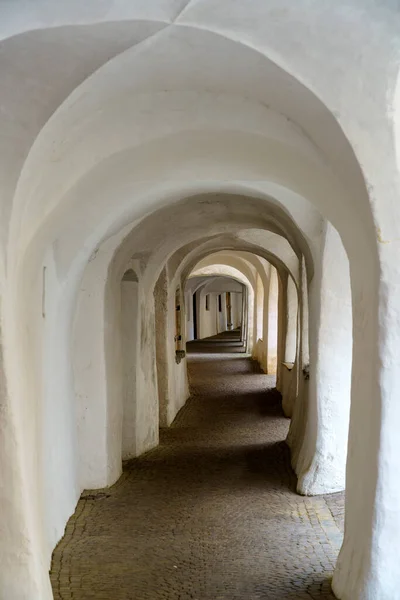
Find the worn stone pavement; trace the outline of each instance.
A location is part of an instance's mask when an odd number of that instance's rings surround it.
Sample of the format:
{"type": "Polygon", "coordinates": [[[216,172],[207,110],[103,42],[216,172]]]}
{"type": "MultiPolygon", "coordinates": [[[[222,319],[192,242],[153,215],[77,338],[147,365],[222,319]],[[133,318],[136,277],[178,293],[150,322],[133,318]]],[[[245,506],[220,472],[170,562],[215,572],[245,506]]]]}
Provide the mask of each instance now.
{"type": "Polygon", "coordinates": [[[282,415],[279,395],[273,388],[273,378],[262,374],[251,359],[242,354],[228,352],[236,347],[234,342],[222,343],[220,339],[214,344],[191,344],[189,371],[193,394],[170,428],[161,432],[161,442],[158,448],[126,464],[122,478],[111,489],[84,493],[53,556],[51,578],[55,600],[291,600],[333,598],[330,588],[330,579],[342,537],[343,521],[343,494],[306,498],[295,494],[295,478],[290,467],[288,450],[284,442],[289,423],[282,415]]]}

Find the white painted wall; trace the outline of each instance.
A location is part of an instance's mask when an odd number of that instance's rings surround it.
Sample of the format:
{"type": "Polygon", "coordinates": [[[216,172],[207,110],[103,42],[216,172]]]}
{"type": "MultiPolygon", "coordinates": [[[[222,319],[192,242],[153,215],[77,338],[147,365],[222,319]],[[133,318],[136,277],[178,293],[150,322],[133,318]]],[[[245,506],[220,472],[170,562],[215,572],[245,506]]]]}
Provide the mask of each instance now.
{"type": "Polygon", "coordinates": [[[268,303],[268,347],[267,351],[268,361],[268,374],[276,374],[278,358],[278,275],[276,269],[271,266],[270,275],[268,303]]]}
{"type": "Polygon", "coordinates": [[[232,312],[234,327],[237,327],[240,322],[241,314],[241,300],[237,300],[237,296],[242,294],[242,285],[233,279],[218,275],[215,277],[210,277],[208,282],[199,290],[200,303],[199,312],[199,323],[201,323],[201,332],[198,336],[199,339],[212,336],[228,330],[228,320],[226,300],[226,293],[230,291],[231,295],[232,312]],[[221,311],[219,311],[219,296],[221,296],[221,311]],[[209,310],[207,310],[207,295],[209,298],[209,310]]]}
{"type": "MultiPolygon", "coordinates": [[[[354,341],[345,538],[333,587],[342,600],[395,599],[399,590],[400,512],[399,463],[398,409],[400,352],[399,313],[400,167],[398,161],[398,10],[394,3],[292,1],[283,9],[280,2],[217,3],[201,0],[180,11],[174,0],[160,3],[121,2],[101,5],[91,0],[59,6],[39,1],[30,6],[20,0],[2,6],[0,20],[3,44],[0,68],[7,83],[1,90],[3,142],[0,146],[1,190],[0,272],[3,373],[2,399],[5,451],[0,457],[5,497],[1,508],[7,525],[0,549],[4,555],[1,586],[9,599],[51,598],[48,571],[51,550],[75,504],[80,488],[80,438],[84,427],[101,432],[100,454],[106,456],[115,445],[102,416],[112,393],[118,392],[116,322],[119,279],[104,290],[109,261],[99,271],[98,299],[80,284],[86,281],[86,264],[95,249],[121,229],[152,211],[205,191],[239,193],[242,209],[224,214],[226,231],[249,222],[253,195],[259,196],[258,227],[281,233],[306,260],[311,282],[310,258],[318,263],[319,211],[338,229],[350,259],[354,341]],[[93,312],[82,333],[104,342],[91,356],[99,360],[85,374],[71,360],[71,332],[79,287],[84,297],[78,300],[78,311],[93,312]],[[94,410],[92,376],[100,373],[99,422],[82,418],[94,410]],[[43,264],[47,266],[45,323],[41,311],[43,264]],[[76,424],[74,385],[83,401],[76,424]],[[73,373],[81,372],[83,381],[74,381],[73,373]]],[[[138,384],[151,402],[143,408],[146,418],[157,412],[154,355],[153,308],[148,305],[152,289],[150,276],[138,298],[145,346],[141,346],[138,384]]],[[[310,360],[314,359],[324,338],[319,320],[310,313],[310,360]]],[[[211,201],[208,235],[223,209],[220,197],[211,201]]],[[[173,249],[168,244],[152,257],[160,268],[173,249]]],[[[119,420],[118,402],[109,406],[113,428],[119,420]]],[[[310,307],[315,305],[315,290],[310,286],[310,307]]],[[[175,221],[171,211],[171,224],[187,223],[184,216],[175,221]]],[[[303,342],[306,318],[301,317],[303,342]]],[[[305,405],[305,415],[316,408],[305,405]]]]}
{"type": "Polygon", "coordinates": [[[104,339],[104,329],[101,325],[105,309],[105,296],[104,291],[108,267],[106,258],[102,259],[107,250],[100,249],[87,264],[79,290],[73,333],[73,376],[77,419],[76,423],[78,439],[79,463],[79,481],[81,489],[88,488],[105,487],[115,481],[120,475],[120,466],[114,474],[108,471],[109,460],[107,438],[107,426],[108,400],[106,382],[106,363],[104,339]]]}
{"type": "Polygon", "coordinates": [[[298,395],[299,373],[299,346],[300,342],[299,337],[299,310],[298,291],[292,278],[289,276],[286,281],[286,293],[285,332],[284,359],[285,365],[282,369],[282,403],[285,416],[292,417],[294,404],[298,395]]]}
{"type": "Polygon", "coordinates": [[[285,362],[294,363],[296,358],[297,346],[297,333],[298,311],[298,293],[293,279],[289,276],[287,283],[287,317],[285,347],[285,357],[284,355],[285,362]]]}
{"type": "Polygon", "coordinates": [[[185,290],[185,300],[186,324],[186,341],[190,341],[194,339],[194,332],[193,309],[193,294],[191,290],[185,290]]]}
{"type": "MultiPolygon", "coordinates": [[[[168,321],[170,317],[169,313],[168,292],[168,279],[166,267],[161,272],[154,289],[155,315],[156,347],[157,384],[159,403],[159,421],[160,427],[165,427],[169,425],[170,418],[169,411],[170,401],[169,390],[169,362],[171,359],[171,342],[169,339],[169,332],[168,321]]],[[[174,360],[174,351],[172,351],[172,360],[174,360]]]]}
{"type": "MultiPolygon", "coordinates": [[[[175,341],[176,326],[175,315],[177,280],[171,279],[169,283],[167,319],[166,344],[167,342],[166,353],[168,369],[167,373],[168,391],[167,417],[164,426],[169,426],[173,421],[175,417],[186,401],[189,396],[189,389],[188,385],[186,359],[181,360],[178,364],[175,359],[175,351],[178,345],[175,341]]],[[[185,323],[185,308],[183,302],[181,305],[181,315],[182,323],[185,323]]],[[[179,344],[179,349],[184,349],[184,341],[179,344]]]]}
{"type": "MultiPolygon", "coordinates": [[[[160,427],[169,427],[189,396],[186,363],[185,357],[178,363],[176,359],[176,351],[178,345],[175,340],[176,330],[176,292],[178,284],[176,278],[170,277],[169,269],[165,268],[161,273],[154,289],[155,307],[156,355],[156,362],[158,390],[159,422],[160,427]]],[[[182,339],[185,340],[185,325],[186,315],[184,303],[181,303],[181,311],[182,339]]],[[[179,350],[184,348],[184,340],[179,345],[179,350]]]]}
{"type": "Polygon", "coordinates": [[[203,339],[217,334],[218,332],[219,321],[218,304],[218,293],[209,293],[209,310],[206,310],[206,297],[208,294],[201,289],[198,295],[199,302],[198,303],[198,339],[203,339]]]}
{"type": "MultiPolygon", "coordinates": [[[[348,260],[338,233],[328,224],[326,229],[321,261],[316,270],[316,274],[310,286],[310,312],[315,318],[311,320],[310,339],[310,376],[308,392],[299,404],[299,409],[307,415],[306,420],[302,419],[302,425],[305,429],[305,435],[301,435],[294,444],[300,446],[295,467],[299,476],[298,489],[303,494],[317,494],[326,491],[334,492],[345,488],[345,482],[351,387],[351,371],[353,344],[350,278],[348,268],[348,260]],[[316,426],[317,421],[321,427],[316,426]]],[[[295,409],[293,423],[299,416],[295,409]]]]}
{"type": "Polygon", "coordinates": [[[242,300],[243,292],[231,292],[232,318],[232,323],[233,329],[237,329],[241,326],[242,314],[242,300]]]}
{"type": "Polygon", "coordinates": [[[255,310],[256,318],[256,336],[255,338],[258,343],[259,340],[263,341],[264,331],[264,288],[263,283],[259,274],[257,274],[256,293],[256,312],[255,310]]]}
{"type": "Polygon", "coordinates": [[[253,358],[258,361],[264,372],[268,374],[268,349],[269,315],[269,299],[270,275],[271,265],[264,259],[260,259],[258,264],[257,281],[257,294],[255,297],[255,309],[257,316],[257,332],[254,333],[258,338],[253,348],[253,358]]]}
{"type": "Polygon", "coordinates": [[[121,284],[121,337],[122,349],[123,403],[122,438],[122,459],[125,460],[137,456],[136,435],[136,407],[137,403],[136,392],[136,380],[137,358],[139,343],[138,302],[138,283],[136,274],[131,270],[124,275],[121,284]]]}
{"type": "Polygon", "coordinates": [[[251,353],[253,349],[254,319],[254,276],[250,268],[240,257],[238,258],[235,254],[226,256],[222,254],[218,253],[217,257],[211,256],[206,260],[205,259],[198,263],[194,272],[193,270],[193,276],[212,275],[223,275],[232,277],[246,286],[246,292],[250,301],[245,300],[246,305],[247,315],[245,324],[246,338],[246,350],[251,353]],[[212,264],[217,258],[218,263],[212,264]],[[250,281],[247,276],[251,277],[251,283],[250,281]]]}

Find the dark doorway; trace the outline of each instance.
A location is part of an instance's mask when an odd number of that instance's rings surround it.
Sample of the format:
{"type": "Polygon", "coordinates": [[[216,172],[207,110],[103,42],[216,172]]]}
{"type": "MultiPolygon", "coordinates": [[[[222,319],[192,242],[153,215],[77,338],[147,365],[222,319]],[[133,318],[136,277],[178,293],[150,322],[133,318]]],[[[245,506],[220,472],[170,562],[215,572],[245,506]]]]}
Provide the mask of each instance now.
{"type": "Polygon", "coordinates": [[[196,293],[194,293],[193,296],[193,334],[195,341],[197,338],[197,302],[196,293]]]}
{"type": "Polygon", "coordinates": [[[231,293],[227,291],[226,296],[226,300],[227,320],[227,327],[229,331],[233,328],[232,317],[232,316],[231,293]]]}

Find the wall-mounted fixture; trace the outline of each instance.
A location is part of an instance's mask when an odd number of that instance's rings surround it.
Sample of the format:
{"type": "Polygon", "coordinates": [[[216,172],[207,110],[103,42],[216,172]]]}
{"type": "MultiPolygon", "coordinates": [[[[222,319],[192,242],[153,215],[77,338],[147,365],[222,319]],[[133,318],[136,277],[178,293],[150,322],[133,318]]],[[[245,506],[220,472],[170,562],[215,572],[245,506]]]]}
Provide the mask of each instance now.
{"type": "Polygon", "coordinates": [[[176,350],[175,355],[175,360],[177,364],[181,364],[180,363],[184,357],[185,359],[186,354],[185,350],[176,350]]]}

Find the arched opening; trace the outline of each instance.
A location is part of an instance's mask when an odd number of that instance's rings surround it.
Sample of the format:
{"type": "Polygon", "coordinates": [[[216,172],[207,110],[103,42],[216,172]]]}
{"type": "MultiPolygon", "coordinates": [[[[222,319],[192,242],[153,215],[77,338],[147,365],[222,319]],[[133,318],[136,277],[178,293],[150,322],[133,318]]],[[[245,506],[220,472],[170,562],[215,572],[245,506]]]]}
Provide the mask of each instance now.
{"type": "MultiPolygon", "coordinates": [[[[396,398],[398,365],[397,207],[398,182],[388,98],[392,98],[397,16],[388,8],[348,12],[336,6],[277,13],[273,7],[236,6],[227,23],[224,3],[211,11],[206,2],[192,3],[180,12],[168,2],[162,7],[117,6],[100,14],[91,5],[61,11],[56,20],[39,5],[34,14],[7,12],[2,58],[7,78],[1,112],[7,143],[2,154],[1,319],[4,342],[4,432],[11,451],[0,458],[7,481],[5,555],[4,589],[9,597],[52,598],[47,573],[51,554],[83,489],[111,486],[122,474],[123,434],[125,333],[119,326],[126,283],[120,283],[130,264],[137,276],[138,343],[135,358],[137,455],[157,447],[159,422],[167,428],[184,405],[188,394],[185,357],[176,362],[176,288],[183,290],[192,266],[212,251],[252,253],[274,266],[278,282],[277,317],[264,309],[262,317],[253,262],[243,266],[254,281],[243,296],[241,341],[266,372],[274,368],[291,424],[288,440],[299,492],[310,495],[343,490],[351,375],[352,393],[347,479],[346,534],[333,585],[339,597],[353,599],[395,597],[398,586],[396,541],[399,520],[391,508],[399,497],[394,447],[398,447],[396,398]],[[371,83],[368,70],[379,46],[380,68],[371,83]],[[64,61],[65,73],[53,72],[56,56],[64,61]],[[381,169],[376,169],[376,153],[387,157],[381,169]],[[291,279],[297,293],[297,317],[290,288],[291,279]],[[15,69],[15,56],[33,60],[15,69]],[[358,36],[348,35],[356,14],[358,36]],[[281,363],[294,363],[289,377],[281,363]],[[347,44],[336,44],[338,30],[347,44]]],[[[229,328],[227,291],[216,306],[218,329],[229,328]]],[[[198,338],[198,319],[191,315],[193,338],[198,338]]],[[[197,293],[192,295],[192,314],[199,310],[197,293]]],[[[183,319],[179,328],[189,330],[189,320],[183,319]]],[[[271,287],[264,282],[264,304],[271,287]]]]}
{"type": "Polygon", "coordinates": [[[186,289],[190,298],[196,297],[196,304],[198,308],[193,316],[193,322],[192,327],[196,330],[197,334],[195,338],[189,333],[187,337],[187,341],[194,339],[200,339],[213,336],[226,331],[240,328],[242,313],[242,299],[243,289],[241,284],[230,276],[217,275],[213,276],[208,276],[194,276],[188,279],[186,285],[186,289]]]}
{"type": "MultiPolygon", "coordinates": [[[[243,299],[240,315],[243,339],[229,343],[231,348],[236,346],[252,354],[264,371],[268,373],[268,358],[275,355],[274,367],[277,372],[286,355],[286,328],[284,294],[288,295],[288,281],[292,276],[299,298],[308,297],[309,283],[304,255],[299,256],[283,244],[282,236],[257,229],[244,230],[240,228],[228,236],[211,236],[208,222],[202,231],[198,226],[193,237],[179,238],[180,232],[176,230],[174,239],[166,238],[162,228],[155,234],[153,228],[163,222],[168,223],[168,211],[163,211],[160,215],[154,214],[123,237],[119,246],[113,245],[104,269],[108,274],[105,301],[112,298],[112,289],[119,273],[125,273],[127,260],[140,265],[138,292],[140,311],[140,350],[135,371],[141,384],[137,409],[139,413],[136,451],[139,456],[157,445],[160,425],[162,445],[168,437],[166,428],[171,425],[189,396],[186,356],[176,361],[177,344],[176,335],[182,335],[182,322],[188,334],[194,330],[193,315],[177,315],[177,307],[181,309],[183,296],[190,307],[190,293],[198,298],[199,313],[196,325],[199,338],[228,332],[226,293],[241,293],[243,299]],[[267,292],[262,313],[264,336],[267,342],[259,356],[256,340],[257,324],[256,315],[261,314],[256,293],[259,276],[267,292]],[[236,289],[220,285],[235,276],[236,289]],[[147,239],[152,239],[153,248],[148,246],[146,259],[142,259],[147,239]],[[164,239],[167,246],[159,247],[158,239],[164,239]],[[148,301],[149,293],[153,292],[154,304],[148,301]],[[166,256],[167,260],[159,261],[156,256],[166,256]],[[270,253],[274,241],[276,254],[270,253]],[[275,287],[270,281],[276,276],[275,287]],[[149,372],[154,374],[149,378],[145,375],[149,372]]],[[[305,431],[309,425],[303,416],[310,413],[307,383],[298,367],[294,402],[297,408],[294,412],[288,439],[292,449],[292,463],[298,473],[307,473],[307,462],[315,456],[313,443],[304,444],[305,431]]],[[[296,337],[299,347],[308,349],[309,330],[302,315],[296,337]]],[[[196,210],[196,202],[192,198],[190,202],[171,209],[181,215],[182,223],[191,218],[189,213],[196,210]]],[[[115,452],[111,463],[117,470],[108,472],[108,477],[118,478],[118,467],[122,457],[115,452]]],[[[115,380],[117,370],[113,361],[106,361],[107,377],[115,380]]],[[[115,302],[108,302],[107,323],[114,322],[115,302]]],[[[107,421],[105,413],[104,423],[111,439],[115,434],[115,425],[107,421]]],[[[90,264],[91,268],[104,255],[99,251],[90,264]]],[[[115,404],[116,396],[108,395],[108,402],[115,404]]],[[[115,338],[111,347],[116,348],[119,342],[115,338]]],[[[220,339],[220,350],[226,341],[220,339]]],[[[105,338],[105,344],[110,347],[110,341],[105,338]]],[[[229,210],[233,207],[227,198],[229,210]]],[[[288,431],[286,422],[282,431],[288,431]]],[[[324,475],[330,481],[329,471],[324,475]]],[[[268,380],[273,386],[275,378],[268,380]]],[[[300,314],[308,314],[308,309],[300,314]]],[[[221,194],[218,199],[221,206],[221,194]]]]}
{"type": "MultiPolygon", "coordinates": [[[[140,311],[140,349],[136,369],[140,387],[139,426],[136,437],[136,453],[141,455],[158,444],[158,424],[165,428],[171,424],[187,399],[188,393],[185,356],[178,364],[176,358],[178,329],[186,319],[177,321],[177,307],[181,305],[182,290],[186,291],[185,282],[191,282],[190,272],[200,278],[200,288],[194,292],[199,294],[200,320],[197,325],[201,334],[201,317],[207,314],[206,299],[208,293],[210,310],[214,305],[216,318],[214,322],[216,334],[228,329],[227,314],[221,326],[219,304],[223,310],[223,295],[232,289],[218,287],[216,279],[237,269],[240,284],[237,293],[243,293],[242,284],[246,287],[241,318],[244,328],[245,348],[253,354],[255,348],[255,316],[258,312],[256,289],[258,275],[268,281],[268,310],[263,312],[263,329],[267,331],[266,360],[275,351],[275,370],[283,359],[283,347],[279,350],[279,328],[283,321],[278,315],[281,305],[279,301],[280,286],[270,286],[272,270],[285,269],[286,278],[280,278],[282,288],[292,272],[299,290],[305,288],[304,295],[308,299],[308,280],[304,255],[297,256],[289,247],[286,255],[279,255],[281,239],[267,237],[266,249],[260,242],[254,255],[255,230],[248,233],[233,228],[235,236],[208,239],[209,225],[195,231],[193,238],[183,237],[178,230],[173,240],[166,238],[163,228],[157,232],[158,238],[152,232],[153,225],[168,220],[166,211],[160,215],[150,216],[147,222],[141,222],[131,233],[125,234],[119,246],[114,245],[103,267],[108,276],[105,295],[107,323],[114,323],[115,302],[111,301],[114,284],[126,269],[127,259],[140,266],[138,292],[140,311]],[[269,248],[272,240],[277,240],[276,254],[271,255],[269,248]],[[146,239],[152,239],[153,247],[142,248],[146,239]],[[271,307],[275,307],[275,320],[271,324],[271,307]],[[165,239],[167,246],[159,247],[159,239],[165,239]],[[157,261],[159,255],[168,257],[167,261],[157,261]],[[274,325],[276,334],[269,337],[274,325]],[[274,260],[275,266],[266,259],[274,260]],[[145,249],[149,255],[144,259],[145,249]],[[149,300],[149,291],[154,304],[149,300]],[[215,257],[217,249],[221,254],[215,257]],[[159,414],[159,421],[154,417],[159,414]]],[[[301,382],[299,373],[296,401],[299,408],[295,415],[290,437],[294,460],[293,464],[298,472],[307,471],[307,461],[314,453],[313,444],[303,445],[305,428],[310,425],[303,418],[308,411],[307,384],[301,382]]],[[[121,457],[114,446],[111,464],[116,471],[108,471],[109,483],[118,478],[121,468],[121,457]]],[[[171,209],[180,213],[184,223],[185,209],[188,219],[192,210],[196,210],[196,203],[192,198],[189,204],[171,209]]],[[[307,348],[309,330],[301,320],[299,339],[300,348],[307,348]]],[[[105,376],[114,382],[117,371],[114,359],[106,362],[105,376]]],[[[114,438],[116,423],[109,422],[104,410],[104,423],[109,438],[114,438]]],[[[105,338],[105,348],[117,348],[118,342],[113,338],[105,338]]],[[[94,268],[97,260],[103,261],[103,255],[100,251],[90,262],[90,268],[94,268]]],[[[115,406],[116,396],[108,394],[107,400],[115,406]]],[[[233,208],[227,199],[229,210],[233,208]]],[[[221,205],[221,195],[217,198],[221,205]]]]}

